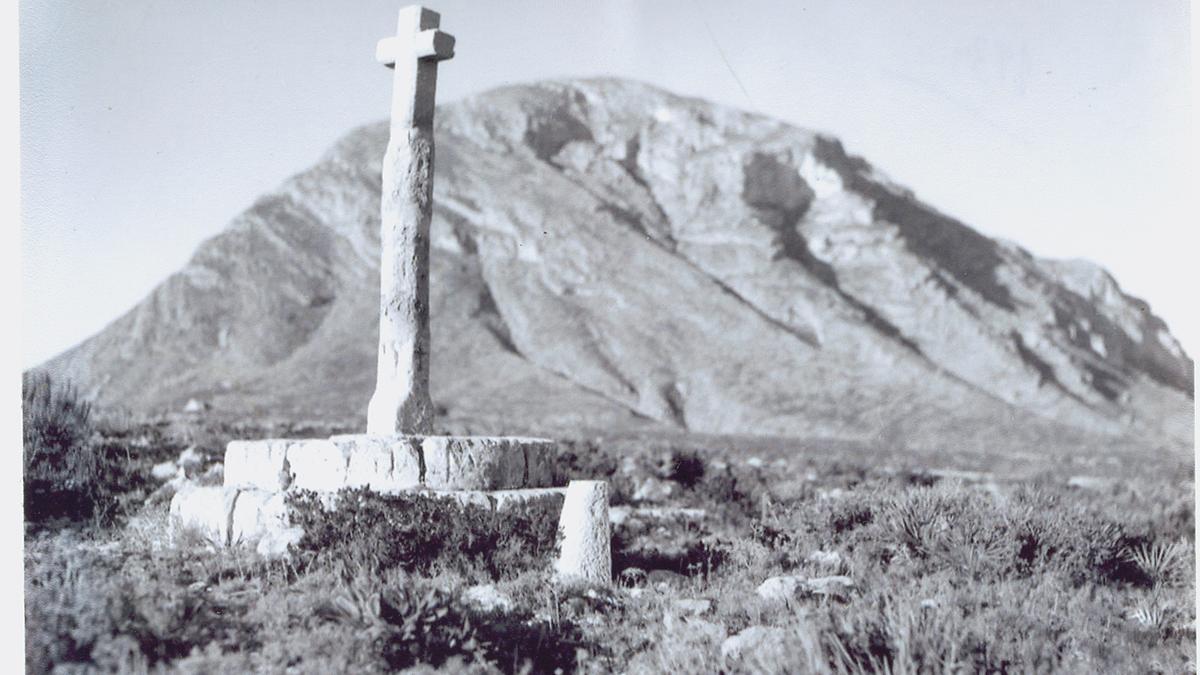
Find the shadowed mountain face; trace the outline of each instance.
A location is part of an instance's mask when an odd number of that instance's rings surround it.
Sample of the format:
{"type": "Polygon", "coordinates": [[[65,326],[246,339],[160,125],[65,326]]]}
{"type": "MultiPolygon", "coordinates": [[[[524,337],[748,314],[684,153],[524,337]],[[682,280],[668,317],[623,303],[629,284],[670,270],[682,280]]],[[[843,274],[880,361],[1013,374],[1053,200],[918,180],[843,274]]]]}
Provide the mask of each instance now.
{"type": "MultiPolygon", "coordinates": [[[[1085,262],[1039,260],[1014,244],[996,241],[931,208],[829,137],[628,81],[588,80],[502,88],[438,110],[435,207],[432,240],[433,391],[443,425],[498,432],[581,429],[681,428],[700,432],[861,438],[908,445],[969,448],[1120,443],[1143,449],[1191,447],[1193,363],[1146,304],[1125,294],[1104,270],[1085,262]]],[[[380,165],[388,128],[382,123],[351,131],[317,163],[250,207],[127,315],[44,366],[104,404],[150,413],[178,409],[190,398],[206,399],[221,416],[362,421],[373,386],[377,328],[380,165]]]]}

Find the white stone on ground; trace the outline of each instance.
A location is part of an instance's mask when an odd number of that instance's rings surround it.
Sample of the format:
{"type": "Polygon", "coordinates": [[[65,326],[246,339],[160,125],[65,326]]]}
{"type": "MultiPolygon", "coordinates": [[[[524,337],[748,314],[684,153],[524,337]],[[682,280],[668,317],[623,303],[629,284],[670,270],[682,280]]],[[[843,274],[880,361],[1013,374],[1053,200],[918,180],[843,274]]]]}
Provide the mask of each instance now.
{"type": "Polygon", "coordinates": [[[836,551],[815,550],[806,557],[807,561],[824,567],[835,568],[842,563],[842,556],[836,551]]]}
{"type": "Polygon", "coordinates": [[[462,594],[463,598],[466,602],[486,611],[500,611],[504,612],[511,611],[514,606],[513,600],[506,594],[500,591],[492,584],[481,584],[465,588],[462,594]]]}
{"type": "Polygon", "coordinates": [[[178,472],[178,468],[175,462],[169,460],[155,465],[151,468],[151,476],[158,481],[167,481],[175,477],[178,472]]]}
{"type": "Polygon", "coordinates": [[[804,587],[807,592],[818,595],[843,595],[855,586],[854,581],[848,576],[830,576],[810,579],[805,582],[804,587]]]}
{"type": "Polygon", "coordinates": [[[611,581],[611,563],[610,528],[608,510],[608,484],[604,481],[571,481],[567,488],[559,523],[561,542],[560,555],[555,566],[555,578],[564,582],[608,585],[611,581]]]}
{"type": "Polygon", "coordinates": [[[681,598],[674,601],[673,606],[678,610],[683,613],[691,615],[700,615],[709,612],[712,608],[712,601],[707,599],[685,598],[681,598]]]}
{"type": "Polygon", "coordinates": [[[757,589],[756,593],[765,600],[787,602],[803,594],[826,595],[843,595],[855,586],[852,579],[846,576],[830,576],[807,579],[803,577],[792,575],[781,575],[766,579],[757,589]]]}
{"type": "Polygon", "coordinates": [[[733,660],[739,659],[751,653],[768,654],[776,652],[782,648],[785,642],[786,636],[784,629],[778,627],[752,626],[725,640],[721,646],[721,654],[723,658],[733,660]]]}
{"type": "Polygon", "coordinates": [[[789,601],[796,597],[804,584],[804,578],[797,576],[784,575],[768,578],[757,588],[756,593],[763,599],[775,601],[789,601]]]}

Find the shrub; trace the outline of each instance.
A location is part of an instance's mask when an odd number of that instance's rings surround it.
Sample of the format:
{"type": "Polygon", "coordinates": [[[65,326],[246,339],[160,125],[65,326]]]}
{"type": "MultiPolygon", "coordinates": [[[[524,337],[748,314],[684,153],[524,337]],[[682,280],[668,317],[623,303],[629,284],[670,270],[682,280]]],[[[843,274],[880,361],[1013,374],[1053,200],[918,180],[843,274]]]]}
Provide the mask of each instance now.
{"type": "Polygon", "coordinates": [[[150,557],[148,566],[136,564],[122,552],[105,553],[68,532],[55,534],[31,544],[27,550],[25,588],[26,657],[29,672],[49,672],[58,664],[90,664],[111,672],[124,672],[181,658],[196,648],[218,642],[231,649],[253,645],[253,630],[241,624],[234,614],[199,587],[181,584],[175,575],[181,562],[174,557],[150,557]]]}
{"type": "Polygon", "coordinates": [[[339,626],[358,636],[367,655],[366,669],[394,671],[421,665],[440,666],[457,673],[470,663],[481,672],[572,672],[577,648],[585,644],[577,625],[561,617],[556,621],[535,616],[529,608],[522,606],[486,611],[465,603],[458,592],[442,587],[439,582],[394,570],[380,574],[365,574],[341,581],[315,608],[308,626],[339,626]]]}
{"type": "Polygon", "coordinates": [[[301,492],[288,496],[294,523],[306,532],[298,547],[303,563],[352,570],[363,568],[376,571],[399,567],[407,571],[425,572],[438,569],[495,579],[546,566],[555,554],[558,520],[557,510],[531,505],[514,505],[499,511],[427,495],[381,495],[364,488],[340,490],[335,511],[326,509],[317,493],[301,492]]]}
{"type": "Polygon", "coordinates": [[[106,519],[113,511],[115,499],[105,480],[124,473],[120,460],[109,453],[98,453],[92,441],[93,428],[90,405],[80,399],[76,390],[70,385],[56,385],[47,374],[28,374],[22,379],[25,512],[27,523],[44,523],[53,519],[64,518],[77,521],[89,518],[106,519]]]}

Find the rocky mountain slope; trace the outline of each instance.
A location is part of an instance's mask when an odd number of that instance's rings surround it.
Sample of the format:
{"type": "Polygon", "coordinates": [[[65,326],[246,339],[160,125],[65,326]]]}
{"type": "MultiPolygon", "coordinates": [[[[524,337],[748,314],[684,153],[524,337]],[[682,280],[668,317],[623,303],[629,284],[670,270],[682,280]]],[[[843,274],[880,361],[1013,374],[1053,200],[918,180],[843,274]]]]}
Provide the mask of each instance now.
{"type": "MultiPolygon", "coordinates": [[[[1142,448],[1191,447],[1193,363],[1146,304],[1125,294],[1105,271],[1084,261],[1042,261],[1014,244],[993,240],[929,206],[828,136],[628,81],[586,80],[507,87],[440,108],[433,246],[433,388],[443,423],[489,431],[672,428],[703,432],[865,438],[896,444],[959,446],[1120,443],[1142,448]]],[[[379,168],[388,129],[381,123],[353,130],[313,166],[260,199],[196,252],[190,263],[104,331],[44,365],[102,403],[145,412],[176,410],[192,397],[207,401],[223,415],[362,420],[373,385],[377,314],[379,168]]]]}

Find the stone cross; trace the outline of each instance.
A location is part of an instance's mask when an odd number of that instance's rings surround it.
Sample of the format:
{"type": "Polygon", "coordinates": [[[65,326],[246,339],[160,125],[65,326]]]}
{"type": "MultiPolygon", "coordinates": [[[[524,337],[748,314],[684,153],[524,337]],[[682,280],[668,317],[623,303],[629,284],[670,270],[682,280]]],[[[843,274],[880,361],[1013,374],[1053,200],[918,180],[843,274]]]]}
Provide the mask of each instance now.
{"type": "Polygon", "coordinates": [[[434,143],[433,122],[438,62],[453,57],[454,38],[438,29],[440,15],[418,5],[400,9],[396,36],[379,41],[375,59],[394,69],[390,137],[382,168],[381,223],[381,298],[376,389],[368,406],[368,435],[427,434],[432,430],[433,408],[429,390],[430,329],[429,324],[429,266],[434,167],[434,143]]]}

